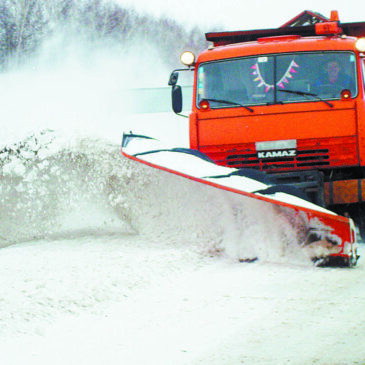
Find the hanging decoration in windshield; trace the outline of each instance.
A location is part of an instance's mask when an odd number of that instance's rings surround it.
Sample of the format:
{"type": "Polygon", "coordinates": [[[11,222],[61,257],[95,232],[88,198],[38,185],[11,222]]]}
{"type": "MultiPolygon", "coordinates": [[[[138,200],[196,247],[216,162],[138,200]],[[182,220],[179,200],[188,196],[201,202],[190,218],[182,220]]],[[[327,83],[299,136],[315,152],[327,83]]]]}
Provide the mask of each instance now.
{"type": "MultiPolygon", "coordinates": [[[[271,84],[266,81],[265,80],[263,75],[260,69],[260,62],[264,61],[265,62],[266,57],[262,57],[262,61],[259,57],[258,61],[250,68],[253,70],[251,74],[255,77],[253,81],[258,82],[258,87],[265,87],[265,92],[266,94],[269,90],[274,88],[274,84],[271,84]]],[[[297,68],[300,66],[293,60],[292,60],[289,65],[287,69],[284,73],[282,77],[277,81],[276,85],[281,88],[285,90],[285,84],[289,84],[291,78],[292,80],[294,74],[297,72],[295,68],[297,68]]]]}

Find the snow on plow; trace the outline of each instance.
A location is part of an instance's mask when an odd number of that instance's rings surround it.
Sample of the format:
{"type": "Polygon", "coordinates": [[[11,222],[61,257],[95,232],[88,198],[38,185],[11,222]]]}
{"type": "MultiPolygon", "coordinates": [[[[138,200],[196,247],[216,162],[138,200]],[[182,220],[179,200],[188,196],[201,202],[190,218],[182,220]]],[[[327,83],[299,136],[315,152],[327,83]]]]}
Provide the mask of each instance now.
{"type": "MultiPolygon", "coordinates": [[[[234,169],[216,165],[206,156],[198,151],[185,148],[172,148],[163,146],[160,142],[150,137],[130,133],[123,136],[122,153],[127,158],[171,174],[187,179],[197,184],[203,184],[212,189],[218,189],[222,192],[228,192],[234,199],[237,205],[241,201],[249,201],[258,205],[258,207],[267,206],[278,216],[283,217],[295,233],[297,243],[316,266],[340,266],[351,267],[356,265],[358,258],[355,225],[351,219],[341,216],[305,200],[302,193],[288,186],[272,183],[269,176],[262,172],[251,169],[234,169]]],[[[265,213],[260,219],[265,220],[265,213]]],[[[252,257],[246,261],[254,261],[252,257]]]]}

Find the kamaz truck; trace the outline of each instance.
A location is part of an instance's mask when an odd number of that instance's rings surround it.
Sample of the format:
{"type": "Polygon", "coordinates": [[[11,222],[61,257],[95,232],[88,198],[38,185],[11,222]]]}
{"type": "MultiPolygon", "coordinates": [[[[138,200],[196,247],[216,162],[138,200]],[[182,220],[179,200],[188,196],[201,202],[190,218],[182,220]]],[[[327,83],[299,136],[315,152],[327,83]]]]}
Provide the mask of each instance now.
{"type": "Polygon", "coordinates": [[[230,167],[257,169],[274,176],[279,183],[293,185],[305,192],[312,202],[330,209],[339,214],[352,217],[364,233],[365,229],[365,22],[351,23],[340,23],[337,11],[332,11],[330,19],[311,11],[305,11],[279,28],[244,31],[214,32],[206,34],[206,39],[212,44],[196,58],[191,52],[184,52],[180,59],[188,68],[173,70],[168,84],[172,87],[172,105],[175,113],[182,114],[182,95],[178,80],[179,73],[186,70],[194,72],[194,85],[192,109],[189,117],[190,147],[206,154],[217,164],[230,167]]]}

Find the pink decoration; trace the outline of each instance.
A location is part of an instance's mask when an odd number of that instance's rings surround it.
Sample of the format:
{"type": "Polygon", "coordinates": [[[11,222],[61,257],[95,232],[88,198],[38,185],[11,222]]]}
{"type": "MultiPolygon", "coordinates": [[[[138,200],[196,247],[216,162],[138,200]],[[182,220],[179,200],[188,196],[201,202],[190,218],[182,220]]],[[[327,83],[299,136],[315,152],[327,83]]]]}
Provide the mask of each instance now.
{"type": "MultiPolygon", "coordinates": [[[[295,67],[299,67],[299,66],[293,59],[289,65],[287,70],[283,77],[277,82],[278,87],[285,89],[285,87],[284,83],[289,85],[290,79],[294,78],[292,74],[294,74],[298,72],[293,68],[295,67]]],[[[257,63],[249,68],[256,70],[250,73],[255,76],[253,81],[258,82],[257,88],[258,87],[266,86],[265,87],[265,93],[267,93],[270,89],[274,88],[274,85],[269,85],[271,84],[266,83],[262,76],[260,71],[259,64],[257,63]]]]}

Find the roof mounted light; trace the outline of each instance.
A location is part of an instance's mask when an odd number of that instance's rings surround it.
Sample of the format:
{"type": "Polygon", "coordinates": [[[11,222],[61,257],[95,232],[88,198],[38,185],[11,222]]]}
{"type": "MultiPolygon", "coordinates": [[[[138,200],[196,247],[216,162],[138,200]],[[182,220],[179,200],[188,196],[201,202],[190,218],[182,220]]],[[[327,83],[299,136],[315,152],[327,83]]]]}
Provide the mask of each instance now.
{"type": "Polygon", "coordinates": [[[331,22],[316,23],[315,26],[315,31],[317,35],[337,35],[342,33],[342,29],[339,26],[337,22],[335,22],[329,21],[331,22]]]}
{"type": "Polygon", "coordinates": [[[332,10],[331,12],[331,16],[329,20],[324,22],[319,22],[315,24],[315,31],[317,35],[338,35],[343,33],[342,28],[340,28],[339,23],[339,15],[337,10],[332,10]]]}
{"type": "Polygon", "coordinates": [[[195,56],[193,52],[189,51],[186,51],[182,53],[180,57],[180,61],[185,65],[189,67],[193,66],[195,63],[195,56]]]}
{"type": "Polygon", "coordinates": [[[334,21],[339,22],[339,14],[337,10],[332,10],[331,12],[330,21],[334,21]]]}
{"type": "Polygon", "coordinates": [[[360,52],[365,52],[365,38],[360,38],[356,41],[355,45],[356,49],[360,52]]]}

